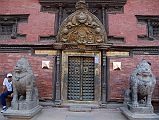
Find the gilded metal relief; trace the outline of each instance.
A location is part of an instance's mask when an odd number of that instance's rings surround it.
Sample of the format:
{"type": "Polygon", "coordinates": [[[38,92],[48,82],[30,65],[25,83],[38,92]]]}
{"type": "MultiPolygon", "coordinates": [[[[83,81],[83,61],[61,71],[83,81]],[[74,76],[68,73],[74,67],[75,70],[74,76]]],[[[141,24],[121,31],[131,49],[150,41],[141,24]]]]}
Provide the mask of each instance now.
{"type": "Polygon", "coordinates": [[[95,44],[102,43],[105,41],[106,37],[106,33],[104,28],[102,24],[99,19],[87,10],[87,5],[86,7],[85,1],[78,1],[76,5],[76,11],[67,18],[66,18],[62,24],[58,34],[58,38],[60,42],[67,43],[87,44],[95,44]]]}

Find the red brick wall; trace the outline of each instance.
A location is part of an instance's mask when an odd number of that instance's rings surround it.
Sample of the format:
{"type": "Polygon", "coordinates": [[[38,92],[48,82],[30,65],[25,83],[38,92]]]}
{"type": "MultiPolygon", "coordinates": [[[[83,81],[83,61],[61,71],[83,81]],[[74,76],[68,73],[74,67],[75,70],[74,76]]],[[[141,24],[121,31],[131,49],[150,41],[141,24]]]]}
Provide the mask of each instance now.
{"type": "Polygon", "coordinates": [[[30,64],[31,64],[34,74],[36,77],[36,83],[38,87],[39,97],[39,98],[46,99],[52,99],[53,97],[52,93],[53,89],[52,88],[52,84],[54,80],[53,72],[54,72],[53,68],[55,68],[54,60],[55,60],[53,56],[41,57],[43,56],[31,56],[30,54],[26,53],[0,53],[1,58],[0,61],[0,88],[2,88],[2,82],[5,76],[8,72],[12,72],[14,67],[19,59],[24,56],[28,58],[30,64]],[[42,60],[47,60],[51,62],[50,64],[51,68],[49,69],[42,69],[42,60]]]}
{"type": "MultiPolygon", "coordinates": [[[[157,0],[151,0],[153,1],[147,0],[128,0],[125,6],[124,7],[124,13],[122,14],[109,14],[108,22],[109,30],[109,35],[117,36],[121,36],[125,37],[125,39],[126,43],[122,44],[119,45],[122,46],[158,46],[159,44],[159,40],[149,41],[143,40],[139,40],[136,35],[147,34],[147,30],[146,25],[144,25],[138,24],[137,20],[135,16],[136,15],[159,15],[159,1],[157,0]]],[[[123,97],[124,90],[128,88],[129,84],[129,77],[131,73],[139,62],[140,61],[144,58],[152,63],[152,69],[154,74],[157,78],[157,82],[153,97],[155,101],[156,99],[159,101],[159,73],[158,68],[159,70],[159,66],[158,64],[159,60],[159,56],[149,55],[146,56],[140,55],[137,56],[135,56],[128,58],[110,58],[109,64],[110,68],[109,70],[108,89],[108,99],[111,101],[120,101],[124,98],[123,97]],[[122,62],[122,69],[119,71],[114,71],[112,68],[112,62],[122,62]]],[[[114,46],[116,45],[118,44],[114,44],[114,46]]]]}
{"type": "Polygon", "coordinates": [[[151,55],[138,55],[128,58],[110,58],[110,64],[109,62],[110,70],[110,78],[108,82],[108,99],[111,101],[121,101],[123,99],[124,91],[125,90],[129,88],[129,79],[130,75],[133,71],[138,63],[143,59],[145,59],[150,62],[151,62],[152,71],[155,76],[157,80],[156,87],[155,85],[155,90],[153,94],[153,100],[158,101],[159,101],[159,63],[159,56],[151,55]],[[112,66],[113,62],[121,62],[121,70],[113,70],[112,66]]]}
{"type": "Polygon", "coordinates": [[[39,39],[39,35],[42,36],[46,36],[53,35],[54,33],[54,27],[55,15],[53,14],[40,12],[40,7],[39,0],[5,0],[1,0],[0,3],[0,14],[12,15],[13,14],[29,14],[28,23],[20,23],[18,27],[18,33],[25,34],[27,34],[26,40],[17,40],[19,39],[14,40],[14,43],[13,42],[13,40],[3,41],[1,41],[1,43],[18,44],[20,43],[27,44],[29,43],[33,44],[37,43],[39,39]]]}
{"type": "MultiPolygon", "coordinates": [[[[1,39],[0,44],[6,43],[7,44],[44,44],[47,42],[43,43],[38,42],[40,36],[48,36],[54,34],[54,30],[55,14],[40,12],[40,7],[39,0],[0,0],[0,14],[29,14],[28,23],[20,23],[18,27],[18,33],[27,34],[26,40],[10,40],[6,41],[1,39]]],[[[119,44],[122,46],[139,46],[137,45],[144,46],[159,46],[159,41],[148,41],[138,40],[137,37],[138,34],[146,34],[146,26],[144,25],[137,24],[137,20],[135,15],[159,15],[159,0],[128,0],[126,5],[124,7],[124,14],[110,14],[108,17],[109,35],[117,36],[121,36],[125,37],[126,44],[119,44]]],[[[27,56],[33,68],[34,74],[36,75],[40,98],[52,98],[52,69],[47,70],[41,69],[41,60],[51,60],[53,63],[54,59],[51,56],[49,57],[32,56],[28,54],[24,53],[0,53],[1,57],[3,55],[0,59],[0,71],[2,75],[0,78],[0,82],[2,82],[3,74],[12,71],[14,65],[19,58],[25,55],[27,56]]],[[[123,97],[123,90],[128,87],[128,82],[130,74],[138,63],[142,58],[143,56],[135,56],[131,58],[110,58],[110,77],[108,86],[109,100],[121,100],[123,97]],[[122,62],[122,67],[121,71],[112,71],[112,62],[117,61],[122,62]]],[[[152,68],[157,78],[159,68],[158,63],[158,56],[144,56],[148,60],[152,63],[152,68]]],[[[154,94],[158,94],[159,97],[159,83],[158,81],[154,94]]]]}
{"type": "Polygon", "coordinates": [[[123,44],[123,46],[128,46],[126,45],[133,46],[143,46],[141,45],[150,46],[157,46],[159,45],[159,41],[158,40],[152,41],[137,40],[137,35],[143,34],[147,34],[146,25],[137,24],[137,20],[135,16],[136,15],[159,15],[159,1],[157,0],[128,0],[126,5],[124,7],[124,14],[111,14],[110,13],[108,22],[109,24],[109,35],[120,36],[126,37],[125,38],[126,44],[123,44]]]}

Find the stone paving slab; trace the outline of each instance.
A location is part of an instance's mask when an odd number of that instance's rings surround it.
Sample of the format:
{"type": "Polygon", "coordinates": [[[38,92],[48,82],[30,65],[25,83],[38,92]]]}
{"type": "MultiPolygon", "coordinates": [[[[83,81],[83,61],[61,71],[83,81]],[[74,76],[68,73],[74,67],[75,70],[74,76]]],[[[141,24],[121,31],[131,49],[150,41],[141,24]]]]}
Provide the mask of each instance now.
{"type": "Polygon", "coordinates": [[[127,118],[123,115],[121,114],[120,110],[116,109],[92,109],[92,111],[90,112],[72,112],[67,109],[69,108],[44,108],[41,113],[41,114],[37,116],[38,117],[31,119],[34,120],[127,120],[127,118]]]}
{"type": "Polygon", "coordinates": [[[68,111],[77,112],[91,112],[92,110],[92,108],[88,106],[84,105],[73,105],[68,108],[70,110],[68,111]]]}
{"type": "MultiPolygon", "coordinates": [[[[92,109],[92,111],[90,112],[72,112],[67,109],[69,108],[57,108],[49,106],[50,107],[44,107],[40,113],[38,114],[33,118],[30,120],[129,120],[123,115],[122,115],[119,109],[92,109]]],[[[8,120],[4,118],[2,114],[0,114],[0,120],[8,120]]]]}
{"type": "Polygon", "coordinates": [[[65,117],[67,118],[64,120],[94,120],[92,116],[85,116],[87,115],[82,116],[76,115],[77,116],[73,115],[69,115],[65,117]]]}

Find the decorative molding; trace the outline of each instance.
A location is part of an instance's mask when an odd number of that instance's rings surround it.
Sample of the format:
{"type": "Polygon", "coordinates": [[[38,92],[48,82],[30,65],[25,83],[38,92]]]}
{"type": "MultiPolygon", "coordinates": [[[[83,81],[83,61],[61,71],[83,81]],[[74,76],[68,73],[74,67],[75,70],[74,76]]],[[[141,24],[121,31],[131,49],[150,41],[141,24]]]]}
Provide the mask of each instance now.
{"type": "Polygon", "coordinates": [[[107,39],[106,34],[106,32],[103,25],[102,24],[99,19],[87,10],[87,6],[85,2],[80,1],[76,3],[76,11],[66,18],[65,20],[60,27],[57,38],[59,43],[60,42],[70,44],[78,44],[78,46],[80,45],[93,44],[97,44],[106,43],[107,39]]]}
{"type": "MultiPolygon", "coordinates": [[[[119,6],[124,5],[125,5],[127,1],[128,0],[87,0],[85,1],[90,4],[93,3],[97,4],[101,3],[99,4],[112,5],[121,5],[119,6]]],[[[66,0],[68,1],[64,0],[39,0],[40,3],[60,3],[69,4],[70,3],[74,4],[77,2],[74,0],[66,0]]]]}
{"type": "Polygon", "coordinates": [[[124,11],[124,7],[122,6],[108,6],[110,7],[106,7],[108,8],[106,9],[108,14],[110,14],[123,13],[124,11]]]}
{"type": "Polygon", "coordinates": [[[122,44],[126,43],[125,42],[125,38],[121,36],[108,36],[108,43],[122,44]]]}
{"type": "Polygon", "coordinates": [[[23,15],[0,15],[0,40],[4,40],[15,39],[25,39],[26,35],[24,34],[17,33],[18,25],[20,23],[26,23],[28,20],[28,16],[30,15],[26,14],[25,15],[21,14],[23,15]],[[8,28],[10,29],[8,32],[8,28]]]}
{"type": "Polygon", "coordinates": [[[15,44],[15,45],[1,44],[0,47],[0,52],[12,52],[21,51],[25,51],[40,50],[53,50],[53,45],[52,44],[50,45],[30,45],[32,44],[28,45],[30,44],[26,45],[21,45],[15,44]]]}
{"type": "Polygon", "coordinates": [[[136,48],[132,49],[132,54],[135,55],[159,55],[159,48],[148,48],[144,47],[146,48],[136,48]]]}
{"type": "MultiPolygon", "coordinates": [[[[87,5],[88,3],[89,8],[88,10],[98,18],[104,25],[107,28],[106,22],[107,24],[106,18],[106,14],[112,14],[119,13],[123,13],[124,9],[124,5],[126,4],[127,0],[86,0],[87,5]]],[[[66,18],[75,11],[75,8],[74,8],[76,1],[74,0],[39,0],[39,2],[41,5],[41,12],[44,12],[55,13],[57,17],[56,18],[58,19],[55,24],[56,28],[60,28],[58,27],[62,24],[60,23],[66,19],[64,18],[66,18]]]]}
{"type": "Polygon", "coordinates": [[[31,52],[31,48],[29,47],[23,47],[25,46],[21,47],[15,46],[17,47],[13,46],[6,46],[4,47],[0,46],[0,53],[16,53],[27,52],[31,52]]]}
{"type": "Polygon", "coordinates": [[[55,42],[56,40],[56,36],[40,36],[39,41],[40,42],[55,42]]]}
{"type": "Polygon", "coordinates": [[[118,50],[114,51],[116,50],[112,51],[108,51],[107,54],[108,57],[129,57],[130,56],[130,52],[128,51],[123,51],[125,50],[121,51],[116,51],[118,50]]]}

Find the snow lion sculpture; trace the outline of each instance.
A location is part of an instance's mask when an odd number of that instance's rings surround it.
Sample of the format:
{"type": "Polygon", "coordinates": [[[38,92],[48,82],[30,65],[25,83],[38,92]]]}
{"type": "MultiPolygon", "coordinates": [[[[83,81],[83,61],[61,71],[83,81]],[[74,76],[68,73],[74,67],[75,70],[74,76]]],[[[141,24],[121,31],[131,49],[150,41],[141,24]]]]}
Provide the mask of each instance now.
{"type": "Polygon", "coordinates": [[[27,59],[23,57],[17,62],[13,72],[13,97],[12,101],[11,108],[15,110],[28,110],[33,108],[37,106],[39,101],[38,100],[38,93],[37,88],[35,82],[35,77],[32,71],[32,69],[27,59]]]}

